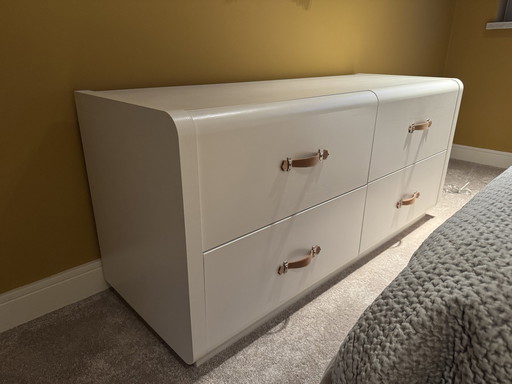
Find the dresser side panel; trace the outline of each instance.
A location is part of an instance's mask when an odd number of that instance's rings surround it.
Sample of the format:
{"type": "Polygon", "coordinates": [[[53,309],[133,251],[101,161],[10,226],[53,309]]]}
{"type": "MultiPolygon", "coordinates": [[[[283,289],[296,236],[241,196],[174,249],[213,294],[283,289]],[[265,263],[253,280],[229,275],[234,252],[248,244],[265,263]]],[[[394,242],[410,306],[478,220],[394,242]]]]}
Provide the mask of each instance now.
{"type": "Polygon", "coordinates": [[[438,202],[441,197],[442,192],[444,185],[449,163],[455,133],[461,104],[464,86],[461,80],[454,78],[448,79],[453,82],[457,85],[458,89],[457,101],[453,113],[453,117],[450,135],[447,148],[445,162],[442,175],[439,189],[438,194],[438,202]]]}
{"type": "Polygon", "coordinates": [[[180,170],[180,158],[176,128],[170,116],[164,112],[102,98],[86,92],[76,92],[76,99],[82,140],[105,278],[160,336],[187,362],[193,363],[190,310],[183,201],[180,170]]]}

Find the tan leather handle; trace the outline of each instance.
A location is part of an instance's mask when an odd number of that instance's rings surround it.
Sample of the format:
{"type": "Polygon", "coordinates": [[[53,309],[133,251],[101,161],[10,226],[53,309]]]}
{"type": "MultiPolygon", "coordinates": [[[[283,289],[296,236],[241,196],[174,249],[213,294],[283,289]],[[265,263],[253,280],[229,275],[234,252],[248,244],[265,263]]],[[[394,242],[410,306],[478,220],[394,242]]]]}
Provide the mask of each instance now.
{"type": "Polygon", "coordinates": [[[432,120],[428,119],[424,122],[420,123],[414,123],[409,126],[408,131],[409,133],[413,133],[415,131],[427,130],[432,124],[432,120]]]}
{"type": "Polygon", "coordinates": [[[406,199],[402,199],[396,203],[396,208],[400,208],[404,205],[411,205],[415,203],[417,198],[421,197],[420,196],[420,192],[415,192],[411,197],[406,199]]]}
{"type": "Polygon", "coordinates": [[[320,149],[315,155],[307,158],[295,159],[288,158],[282,161],[281,166],[282,171],[290,171],[294,167],[313,167],[318,163],[326,159],[329,155],[328,150],[324,149],[320,149]]]}
{"type": "Polygon", "coordinates": [[[294,269],[301,268],[305,267],[310,264],[312,260],[316,255],[320,253],[321,249],[318,245],[313,247],[312,248],[307,256],[299,260],[292,262],[284,261],[282,265],[279,266],[278,270],[278,274],[281,275],[287,273],[289,269],[294,269]]]}

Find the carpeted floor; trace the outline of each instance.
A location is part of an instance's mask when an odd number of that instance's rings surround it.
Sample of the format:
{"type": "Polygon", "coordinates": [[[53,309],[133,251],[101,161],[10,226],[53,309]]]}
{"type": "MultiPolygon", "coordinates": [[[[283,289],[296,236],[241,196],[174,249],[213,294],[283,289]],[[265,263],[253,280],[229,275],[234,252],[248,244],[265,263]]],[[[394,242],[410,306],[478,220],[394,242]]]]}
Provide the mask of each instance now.
{"type": "Polygon", "coordinates": [[[451,161],[442,200],[423,220],[350,268],[232,346],[199,367],[185,365],[140,319],[111,289],[0,334],[0,384],[73,383],[186,383],[317,383],[321,378],[324,368],[335,353],[343,339],[362,312],[405,266],[413,252],[430,233],[469,200],[479,190],[503,170],[460,161],[451,161]],[[465,189],[459,189],[469,182],[465,189]]]}

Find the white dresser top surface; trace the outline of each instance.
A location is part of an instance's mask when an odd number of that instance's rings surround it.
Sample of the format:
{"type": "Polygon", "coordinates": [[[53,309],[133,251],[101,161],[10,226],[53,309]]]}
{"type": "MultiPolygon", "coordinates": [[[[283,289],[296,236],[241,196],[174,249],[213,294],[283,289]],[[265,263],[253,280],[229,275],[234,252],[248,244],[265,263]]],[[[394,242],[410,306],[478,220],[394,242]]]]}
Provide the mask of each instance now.
{"type": "Polygon", "coordinates": [[[78,92],[164,111],[183,110],[191,110],[238,105],[266,103],[311,97],[370,90],[392,86],[424,83],[449,80],[445,78],[389,75],[366,74],[318,77],[294,79],[199,85],[147,88],[101,91],[78,91],[78,92]]]}

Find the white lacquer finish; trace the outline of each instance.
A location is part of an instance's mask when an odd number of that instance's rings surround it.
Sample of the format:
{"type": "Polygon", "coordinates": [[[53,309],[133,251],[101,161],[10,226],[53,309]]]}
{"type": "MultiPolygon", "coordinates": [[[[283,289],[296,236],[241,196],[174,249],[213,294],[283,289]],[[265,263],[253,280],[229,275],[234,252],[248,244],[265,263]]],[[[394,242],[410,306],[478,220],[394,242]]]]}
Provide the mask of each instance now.
{"type": "Polygon", "coordinates": [[[424,214],[426,210],[434,206],[438,200],[440,177],[444,165],[446,153],[444,152],[395,172],[387,176],[368,184],[368,190],[361,243],[361,253],[377,245],[424,214]],[[411,198],[415,192],[420,192],[419,196],[412,205],[404,205],[398,208],[397,204],[398,200],[411,198]]]}
{"type": "Polygon", "coordinates": [[[216,346],[233,336],[284,302],[328,275],[354,260],[358,255],[360,231],[366,188],[361,188],[314,208],[293,216],[262,230],[205,254],[205,280],[208,336],[210,345],[216,346]],[[321,246],[321,251],[308,266],[301,269],[291,269],[286,273],[281,275],[277,273],[278,267],[285,261],[296,261],[306,256],[312,247],[317,245],[321,246]]]}
{"type": "Polygon", "coordinates": [[[436,202],[446,170],[463,86],[454,79],[362,74],[357,75],[242,83],[76,93],[77,108],[105,278],[140,315],[187,363],[201,362],[329,276],[342,269],[418,217],[436,202]],[[310,157],[320,149],[328,149],[330,156],[316,165],[284,172],[280,167],[283,160],[310,157]],[[281,263],[302,258],[313,245],[320,245],[322,250],[309,266],[278,276],[277,269],[281,263]],[[396,199],[417,189],[422,193],[416,204],[395,210],[396,199]],[[428,131],[406,133],[409,124],[430,118],[434,122],[428,131]]]}
{"type": "MultiPolygon", "coordinates": [[[[200,109],[254,104],[269,103],[344,93],[351,93],[369,90],[374,92],[378,89],[394,88],[398,86],[415,84],[417,85],[442,81],[457,82],[461,85],[456,79],[443,79],[431,77],[404,76],[369,74],[357,74],[355,75],[333,76],[293,79],[202,85],[116,90],[91,92],[95,95],[110,99],[137,105],[157,110],[171,111],[180,110],[190,111],[200,109]]],[[[87,93],[91,91],[81,91],[87,93]]]]}
{"type": "Polygon", "coordinates": [[[375,131],[375,136],[369,180],[371,181],[440,152],[448,149],[454,116],[459,94],[459,86],[457,81],[444,81],[398,86],[392,89],[388,88],[375,90],[379,100],[379,111],[375,131]],[[410,133],[408,129],[413,123],[422,123],[429,120],[433,123],[428,129],[415,131],[410,133]]]}
{"type": "Polygon", "coordinates": [[[207,250],[295,213],[359,187],[366,183],[370,157],[377,102],[375,95],[370,92],[359,92],[354,94],[344,94],[264,104],[193,111],[191,115],[198,129],[199,176],[201,188],[201,204],[203,232],[203,248],[207,250]],[[281,162],[287,158],[302,158],[314,155],[320,149],[327,149],[330,154],[327,159],[310,168],[294,168],[286,173],[281,168],[281,162]]]}
{"type": "MultiPolygon", "coordinates": [[[[206,336],[199,336],[204,327],[192,327],[198,317],[204,319],[204,306],[191,304],[204,301],[200,236],[194,241],[186,241],[187,231],[193,223],[186,225],[194,219],[194,211],[189,209],[185,218],[184,205],[187,201],[183,194],[186,179],[192,169],[182,170],[186,165],[188,150],[181,157],[177,150],[179,137],[173,121],[167,113],[116,101],[108,100],[77,92],[76,97],[81,128],[81,133],[105,278],[125,299],[186,361],[193,362],[192,357],[199,347],[192,345],[206,336]],[[180,257],[175,255],[187,255],[189,247],[198,246],[197,257],[180,257]],[[183,288],[190,285],[190,289],[183,295],[183,288]],[[196,259],[199,263],[189,267],[196,259]]],[[[182,146],[187,144],[187,138],[181,137],[182,146]]]]}

